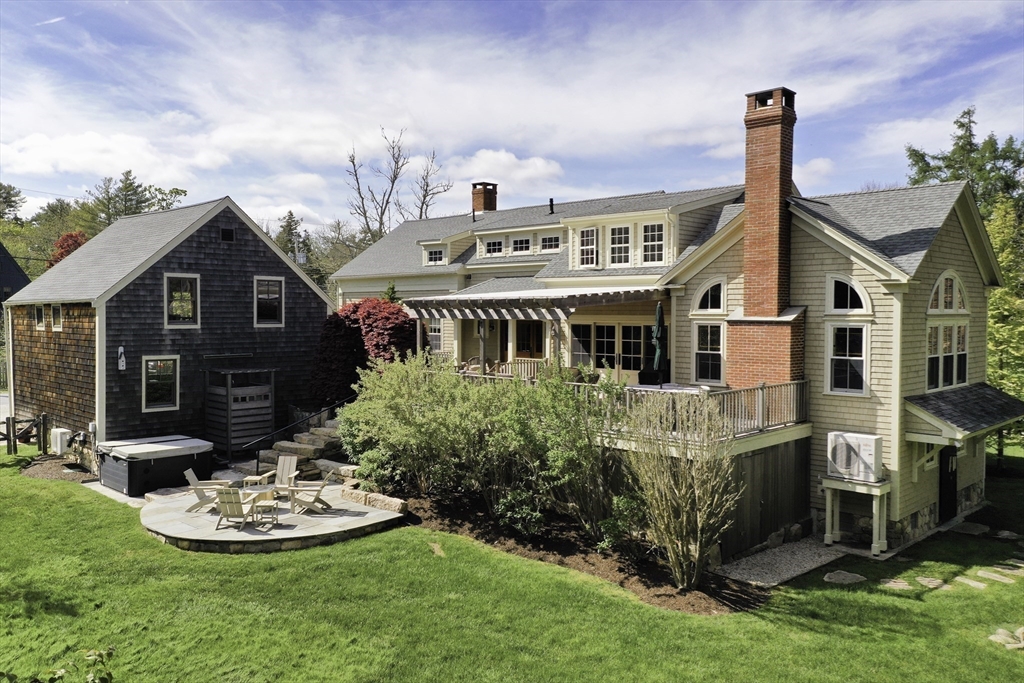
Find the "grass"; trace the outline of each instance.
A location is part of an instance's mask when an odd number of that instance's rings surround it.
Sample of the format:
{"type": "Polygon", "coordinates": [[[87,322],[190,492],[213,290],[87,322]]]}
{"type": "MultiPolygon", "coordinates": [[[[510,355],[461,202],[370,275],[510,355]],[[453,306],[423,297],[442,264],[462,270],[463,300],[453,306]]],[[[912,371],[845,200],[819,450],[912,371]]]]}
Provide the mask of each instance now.
{"type": "MultiPolygon", "coordinates": [[[[779,589],[765,607],[751,613],[706,618],[666,611],[640,603],[631,593],[587,575],[498,552],[470,539],[408,527],[323,548],[256,556],[227,556],[183,552],[159,543],[140,528],[138,512],[72,483],[22,478],[13,459],[0,455],[0,672],[12,668],[21,676],[62,664],[80,650],[115,645],[114,678],[125,681],[605,681],[1018,681],[1024,671],[1024,657],[986,640],[995,629],[1024,626],[1024,580],[979,591],[960,585],[942,593],[917,587],[914,576],[946,578],[1011,557],[1012,543],[946,534],[911,548],[912,564],[845,558],[779,589]],[[844,588],[823,583],[823,573],[838,568],[865,574],[871,581],[844,588]],[[916,588],[901,593],[880,588],[876,580],[896,576],[906,578],[916,588]],[[434,555],[429,543],[440,544],[445,556],[434,555]]],[[[1020,498],[1024,481],[1014,480],[1020,498]]]]}

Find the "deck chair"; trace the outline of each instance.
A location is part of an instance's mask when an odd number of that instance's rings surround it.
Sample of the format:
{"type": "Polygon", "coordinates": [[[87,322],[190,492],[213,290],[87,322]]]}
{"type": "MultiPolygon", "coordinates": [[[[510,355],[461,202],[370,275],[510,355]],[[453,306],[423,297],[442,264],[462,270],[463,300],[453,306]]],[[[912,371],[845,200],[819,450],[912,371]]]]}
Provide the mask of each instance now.
{"type": "Polygon", "coordinates": [[[217,489],[216,494],[217,502],[220,514],[215,529],[219,530],[221,522],[235,523],[240,522],[239,530],[243,530],[246,524],[251,521],[255,525],[268,521],[276,523],[276,501],[256,501],[258,493],[243,497],[243,490],[227,487],[217,489]]]}
{"type": "Polygon", "coordinates": [[[278,457],[278,464],[276,469],[261,475],[268,483],[270,477],[274,477],[275,491],[275,496],[287,496],[289,488],[298,474],[297,465],[297,456],[293,455],[282,455],[278,457]]]}
{"type": "Polygon", "coordinates": [[[217,489],[228,486],[231,482],[227,480],[198,480],[193,470],[189,467],[184,473],[190,489],[197,497],[197,501],[187,508],[186,512],[195,512],[208,505],[215,505],[217,501],[215,493],[217,489]]]}
{"type": "Polygon", "coordinates": [[[298,483],[288,488],[290,511],[294,514],[300,514],[308,509],[324,515],[327,509],[332,508],[321,496],[329,478],[319,482],[298,483]]]}

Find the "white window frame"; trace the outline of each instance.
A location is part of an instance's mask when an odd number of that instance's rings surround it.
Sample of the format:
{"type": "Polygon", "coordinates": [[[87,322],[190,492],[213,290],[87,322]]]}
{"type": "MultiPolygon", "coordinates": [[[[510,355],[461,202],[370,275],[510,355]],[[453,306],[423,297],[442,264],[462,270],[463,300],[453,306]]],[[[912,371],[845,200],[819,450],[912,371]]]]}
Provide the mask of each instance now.
{"type": "Polygon", "coordinates": [[[429,318],[426,322],[428,341],[432,352],[442,352],[443,334],[442,322],[440,318],[429,318]],[[436,337],[437,343],[436,348],[432,340],[436,337]],[[436,332],[434,331],[436,327],[436,332]]]}
{"type": "Polygon", "coordinates": [[[164,273],[163,284],[163,319],[164,329],[200,329],[201,325],[201,279],[199,274],[189,273],[164,273]],[[169,321],[168,315],[169,299],[169,279],[179,279],[188,278],[196,280],[195,303],[195,323],[176,323],[169,321]]]}
{"type": "Polygon", "coordinates": [[[541,236],[540,240],[542,252],[555,252],[561,250],[561,237],[558,235],[550,235],[546,236],[541,236]],[[545,240],[554,240],[556,246],[544,246],[545,240]]]}
{"type": "Polygon", "coordinates": [[[948,317],[948,315],[940,317],[935,316],[934,311],[932,316],[927,319],[924,345],[925,369],[924,377],[925,393],[934,393],[966,385],[970,383],[968,374],[971,366],[970,353],[970,319],[966,316],[948,317]],[[933,388],[928,387],[928,366],[931,358],[938,358],[938,377],[937,386],[933,388]],[[953,382],[948,385],[943,384],[944,364],[942,359],[946,356],[953,356],[953,382]],[[944,354],[942,350],[944,332],[944,328],[952,329],[951,354],[944,354]],[[937,354],[931,354],[929,347],[929,335],[932,327],[938,328],[937,354]],[[958,382],[959,357],[961,353],[965,356],[966,368],[964,372],[965,378],[963,382],[958,382]],[[958,351],[958,330],[961,326],[965,328],[964,352],[958,351]]]}
{"type": "Polygon", "coordinates": [[[725,277],[718,277],[709,280],[702,284],[696,291],[691,302],[691,317],[712,317],[723,316],[726,314],[728,306],[727,301],[727,283],[725,277]],[[717,285],[721,285],[721,306],[716,309],[700,309],[700,302],[706,292],[717,285]]]}
{"type": "Polygon", "coordinates": [[[444,248],[428,248],[424,251],[426,255],[425,266],[438,266],[445,265],[445,252],[444,248]],[[438,257],[437,260],[432,260],[432,255],[437,253],[438,257]]]}
{"type": "Polygon", "coordinates": [[[581,228],[578,233],[578,264],[580,269],[592,269],[597,268],[599,264],[598,251],[598,227],[593,227],[581,228]],[[594,262],[585,264],[584,259],[585,249],[587,255],[591,257],[594,262]],[[584,246],[584,239],[593,238],[593,243],[588,246],[584,246]]]}
{"type": "Polygon", "coordinates": [[[180,355],[161,355],[157,356],[142,356],[142,380],[141,403],[143,413],[163,412],[176,411],[180,409],[180,399],[181,393],[180,380],[181,368],[180,355]],[[175,401],[173,405],[147,408],[146,403],[147,365],[148,361],[164,361],[172,359],[175,363],[175,401]]]}
{"type": "Polygon", "coordinates": [[[609,229],[609,267],[628,267],[631,265],[632,247],[631,238],[632,226],[614,226],[609,229]],[[624,235],[625,241],[616,243],[617,238],[621,239],[624,235]],[[625,261],[616,261],[616,257],[624,257],[625,261]],[[624,234],[616,235],[616,231],[625,231],[624,234]]]}
{"type": "Polygon", "coordinates": [[[665,222],[653,222],[651,223],[642,224],[641,231],[641,263],[644,265],[659,265],[664,263],[666,256],[666,250],[667,246],[666,237],[667,230],[665,222]],[[660,228],[661,239],[657,241],[648,241],[648,228],[654,228],[656,227],[660,228]],[[656,246],[660,247],[660,258],[656,259],[648,258],[648,247],[654,248],[656,246]]]}
{"type": "Polygon", "coordinates": [[[491,239],[489,240],[485,238],[483,241],[483,255],[486,257],[499,257],[504,255],[504,239],[498,239],[497,240],[491,239]],[[500,245],[500,250],[495,252],[490,252],[490,246],[495,244],[500,245]]]}
{"type": "Polygon", "coordinates": [[[824,394],[829,395],[848,397],[871,397],[870,383],[871,325],[867,321],[853,320],[835,320],[826,323],[825,349],[824,348],[825,361],[824,394]],[[863,328],[862,340],[863,386],[862,391],[838,390],[832,388],[832,360],[840,357],[834,357],[832,353],[834,345],[834,336],[836,328],[863,328]]]}
{"type": "Polygon", "coordinates": [[[45,307],[42,305],[36,305],[33,310],[35,329],[38,331],[45,331],[46,329],[45,307]]]}
{"type": "Polygon", "coordinates": [[[285,284],[285,278],[280,276],[269,276],[257,275],[253,277],[253,324],[255,328],[284,328],[286,319],[285,284]],[[280,300],[281,318],[279,323],[262,323],[258,322],[258,283],[261,281],[277,281],[281,283],[280,292],[280,300]]]}
{"type": "Polygon", "coordinates": [[[513,255],[517,254],[530,253],[532,248],[532,241],[530,237],[513,237],[511,241],[511,250],[513,255]],[[525,242],[525,249],[517,248],[517,242],[525,242]]]}
{"type": "Polygon", "coordinates": [[[50,309],[51,325],[51,329],[55,332],[63,331],[63,312],[61,304],[51,304],[50,309]],[[54,310],[58,313],[55,317],[54,310]]]}
{"type": "Polygon", "coordinates": [[[937,279],[929,295],[926,311],[928,315],[959,316],[970,315],[969,300],[963,282],[955,270],[950,269],[943,272],[937,279]],[[944,308],[944,286],[947,279],[953,279],[953,308],[949,309],[944,308]],[[964,308],[957,308],[956,303],[958,294],[962,297],[964,308]],[[938,292],[938,308],[931,308],[931,302],[938,292]]]}
{"type": "Polygon", "coordinates": [[[691,327],[691,383],[706,386],[726,386],[727,352],[726,326],[723,320],[719,319],[711,319],[693,320],[691,327]],[[699,351],[699,326],[709,326],[720,327],[720,349],[719,353],[721,360],[721,378],[718,382],[698,378],[698,369],[697,354],[709,352],[699,351]]]}
{"type": "Polygon", "coordinates": [[[825,309],[827,315],[872,315],[873,311],[871,298],[859,281],[848,275],[836,273],[827,273],[826,278],[826,294],[825,309]],[[861,299],[862,307],[857,309],[834,309],[834,287],[837,282],[841,282],[852,288],[861,299]]]}

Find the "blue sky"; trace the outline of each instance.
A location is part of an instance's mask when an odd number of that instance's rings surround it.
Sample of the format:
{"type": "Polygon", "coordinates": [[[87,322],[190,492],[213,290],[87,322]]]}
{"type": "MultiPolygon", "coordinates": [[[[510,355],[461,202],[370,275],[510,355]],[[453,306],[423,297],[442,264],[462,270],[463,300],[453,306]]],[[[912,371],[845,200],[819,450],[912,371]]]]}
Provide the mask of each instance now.
{"type": "Polygon", "coordinates": [[[663,189],[674,190],[743,182],[744,93],[782,85],[797,91],[796,182],[807,195],[860,190],[865,182],[905,181],[907,142],[932,151],[948,147],[952,120],[967,106],[976,105],[980,134],[1024,136],[1024,2],[817,3],[375,2],[30,2],[6,0],[0,4],[0,178],[30,197],[25,215],[57,195],[79,196],[102,178],[130,168],[146,183],[186,188],[191,203],[230,194],[255,219],[272,221],[291,208],[311,225],[347,216],[346,156],[353,147],[367,164],[383,151],[380,130],[404,132],[408,150],[417,156],[434,150],[455,187],[440,202],[434,214],[468,211],[472,180],[498,182],[500,207],[663,189]]]}

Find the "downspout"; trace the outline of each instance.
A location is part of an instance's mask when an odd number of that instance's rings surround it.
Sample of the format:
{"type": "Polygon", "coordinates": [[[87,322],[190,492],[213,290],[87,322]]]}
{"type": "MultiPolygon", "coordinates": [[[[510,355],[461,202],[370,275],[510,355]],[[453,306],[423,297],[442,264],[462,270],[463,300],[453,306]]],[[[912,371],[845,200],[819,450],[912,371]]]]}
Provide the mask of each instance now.
{"type": "Polygon", "coordinates": [[[105,396],[106,392],[106,348],[105,301],[98,301],[93,304],[95,308],[95,341],[96,345],[95,354],[95,369],[96,375],[95,398],[95,419],[96,423],[95,444],[106,440],[105,420],[106,414],[105,396]]]}
{"type": "Polygon", "coordinates": [[[5,368],[5,372],[7,376],[8,392],[8,403],[9,413],[12,417],[16,414],[15,409],[14,373],[13,364],[13,341],[11,316],[11,312],[5,304],[3,308],[6,339],[5,368]]]}
{"type": "Polygon", "coordinates": [[[890,470],[892,482],[889,505],[889,519],[897,522],[900,518],[901,479],[900,464],[904,446],[902,423],[903,410],[902,405],[902,345],[903,299],[904,289],[891,291],[893,299],[893,312],[891,392],[892,409],[891,432],[891,448],[890,470]]]}

